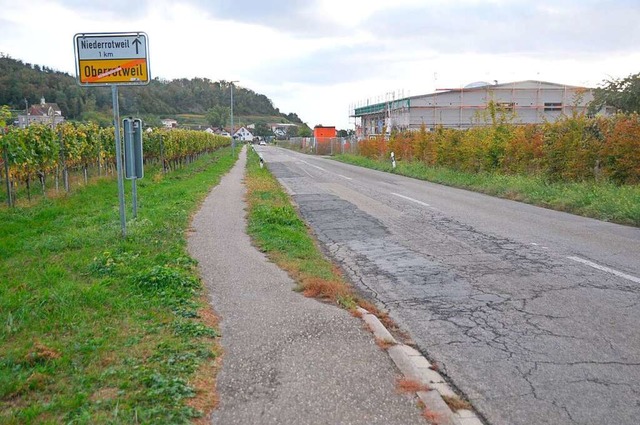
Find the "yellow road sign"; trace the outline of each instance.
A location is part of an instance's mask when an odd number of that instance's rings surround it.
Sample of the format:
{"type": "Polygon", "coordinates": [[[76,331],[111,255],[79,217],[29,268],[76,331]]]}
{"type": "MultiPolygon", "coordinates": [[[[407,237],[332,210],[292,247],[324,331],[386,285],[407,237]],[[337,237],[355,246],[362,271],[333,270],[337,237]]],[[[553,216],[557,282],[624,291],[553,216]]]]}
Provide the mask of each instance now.
{"type": "Polygon", "coordinates": [[[80,85],[132,85],[147,84],[150,80],[148,53],[148,39],[146,33],[132,33],[76,34],[74,38],[77,80],[80,85]]]}

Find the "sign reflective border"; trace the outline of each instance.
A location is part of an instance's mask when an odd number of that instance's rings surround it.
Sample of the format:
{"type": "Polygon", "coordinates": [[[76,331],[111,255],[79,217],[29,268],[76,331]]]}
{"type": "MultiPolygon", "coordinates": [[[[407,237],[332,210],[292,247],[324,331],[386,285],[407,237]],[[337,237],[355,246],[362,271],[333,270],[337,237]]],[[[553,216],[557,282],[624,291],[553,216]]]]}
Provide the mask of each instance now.
{"type": "Polygon", "coordinates": [[[101,85],[139,85],[148,84],[150,80],[148,53],[148,36],[142,32],[133,32],[131,33],[91,33],[75,34],[74,41],[77,80],[80,85],[88,86],[101,85]]]}

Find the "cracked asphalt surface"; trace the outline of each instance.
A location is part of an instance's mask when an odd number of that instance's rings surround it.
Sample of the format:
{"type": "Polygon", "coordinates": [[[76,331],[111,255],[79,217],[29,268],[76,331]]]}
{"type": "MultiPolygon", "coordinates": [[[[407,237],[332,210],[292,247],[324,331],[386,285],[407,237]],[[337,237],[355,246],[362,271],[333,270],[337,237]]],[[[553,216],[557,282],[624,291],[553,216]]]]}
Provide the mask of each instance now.
{"type": "Polygon", "coordinates": [[[469,398],[489,425],[568,424],[638,424],[640,415],[640,229],[611,224],[388,174],[373,171],[272,147],[258,147],[269,168],[292,195],[303,216],[326,250],[343,268],[357,288],[388,310],[397,323],[412,336],[421,352],[440,366],[440,371],[469,398]]]}

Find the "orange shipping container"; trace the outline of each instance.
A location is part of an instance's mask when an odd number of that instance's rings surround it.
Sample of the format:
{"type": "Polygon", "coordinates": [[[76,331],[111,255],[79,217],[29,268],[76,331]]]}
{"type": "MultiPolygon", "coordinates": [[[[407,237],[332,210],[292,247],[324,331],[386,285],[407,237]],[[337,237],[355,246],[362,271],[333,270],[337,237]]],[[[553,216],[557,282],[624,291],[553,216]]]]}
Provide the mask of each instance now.
{"type": "Polygon", "coordinates": [[[316,139],[323,138],[335,138],[337,134],[336,127],[334,126],[330,127],[320,126],[315,126],[314,129],[314,136],[316,139]]]}

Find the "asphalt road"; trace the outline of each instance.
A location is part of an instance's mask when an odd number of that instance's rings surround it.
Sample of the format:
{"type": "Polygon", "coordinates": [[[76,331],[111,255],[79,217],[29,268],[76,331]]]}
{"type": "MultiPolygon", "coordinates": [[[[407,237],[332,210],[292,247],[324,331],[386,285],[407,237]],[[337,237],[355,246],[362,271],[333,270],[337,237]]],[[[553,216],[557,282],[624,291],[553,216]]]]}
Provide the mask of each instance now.
{"type": "Polygon", "coordinates": [[[272,147],[256,147],[277,179],[289,190],[300,211],[330,255],[339,262],[357,287],[385,308],[402,328],[408,331],[420,349],[469,399],[491,425],[570,424],[600,424],[633,425],[640,423],[640,229],[616,225],[353,166],[272,147]]]}

